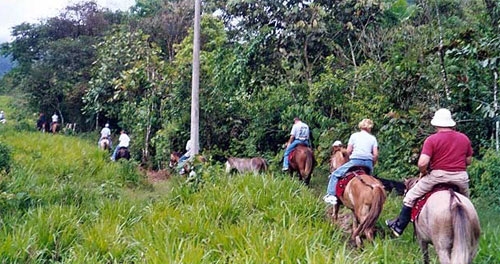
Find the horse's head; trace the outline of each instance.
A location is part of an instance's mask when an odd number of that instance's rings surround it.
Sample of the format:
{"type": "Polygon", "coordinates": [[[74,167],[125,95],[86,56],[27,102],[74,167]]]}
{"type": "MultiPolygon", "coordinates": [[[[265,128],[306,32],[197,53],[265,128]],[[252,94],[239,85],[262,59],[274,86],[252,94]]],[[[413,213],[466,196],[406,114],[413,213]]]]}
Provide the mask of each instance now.
{"type": "Polygon", "coordinates": [[[170,159],[169,166],[170,168],[174,168],[178,163],[179,160],[181,156],[179,152],[172,152],[170,155],[170,159]]]}
{"type": "Polygon", "coordinates": [[[348,161],[349,161],[349,156],[346,149],[344,147],[333,152],[331,157],[330,164],[330,171],[332,172],[342,165],[348,161]]]}
{"type": "Polygon", "coordinates": [[[411,177],[413,178],[408,178],[404,180],[405,190],[405,195],[406,193],[409,189],[410,189],[418,182],[419,178],[415,177],[411,177]]]}

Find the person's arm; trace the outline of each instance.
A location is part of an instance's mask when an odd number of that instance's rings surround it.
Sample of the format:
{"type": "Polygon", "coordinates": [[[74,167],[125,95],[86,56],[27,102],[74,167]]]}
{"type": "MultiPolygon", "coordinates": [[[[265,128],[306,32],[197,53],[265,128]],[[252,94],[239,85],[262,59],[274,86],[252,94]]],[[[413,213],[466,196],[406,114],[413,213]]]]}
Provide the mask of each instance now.
{"type": "Polygon", "coordinates": [[[377,163],[379,155],[378,147],[376,146],[374,146],[372,150],[373,160],[373,165],[375,165],[377,163]]]}
{"type": "Polygon", "coordinates": [[[472,156],[468,156],[470,157],[466,157],[466,164],[467,166],[471,165],[472,161],[472,156]]]}
{"type": "Polygon", "coordinates": [[[423,176],[427,175],[428,171],[428,167],[430,160],[430,156],[429,156],[425,154],[421,154],[418,161],[418,167],[421,174],[421,176],[423,176]]]}
{"type": "Polygon", "coordinates": [[[292,135],[290,135],[290,137],[286,145],[287,148],[295,139],[296,138],[292,135]]]}
{"type": "Polygon", "coordinates": [[[347,149],[346,150],[348,155],[350,156],[352,154],[353,150],[353,145],[352,144],[348,144],[347,149]]]}

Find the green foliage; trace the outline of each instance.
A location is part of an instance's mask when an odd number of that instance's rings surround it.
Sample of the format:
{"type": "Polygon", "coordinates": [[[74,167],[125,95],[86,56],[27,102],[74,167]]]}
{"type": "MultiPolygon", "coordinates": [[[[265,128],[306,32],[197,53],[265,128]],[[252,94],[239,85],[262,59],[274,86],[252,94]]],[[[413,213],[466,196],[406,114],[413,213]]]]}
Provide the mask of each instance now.
{"type": "Polygon", "coordinates": [[[0,141],[0,172],[9,172],[11,166],[12,158],[12,152],[9,146],[5,143],[0,141]]]}
{"type": "Polygon", "coordinates": [[[500,157],[497,152],[491,150],[486,152],[481,160],[474,160],[468,170],[470,175],[471,183],[470,182],[471,193],[473,197],[480,197],[484,198],[486,203],[493,205],[498,205],[500,200],[498,196],[494,195],[488,195],[491,194],[498,193],[500,190],[500,180],[498,175],[500,175],[500,157]]]}

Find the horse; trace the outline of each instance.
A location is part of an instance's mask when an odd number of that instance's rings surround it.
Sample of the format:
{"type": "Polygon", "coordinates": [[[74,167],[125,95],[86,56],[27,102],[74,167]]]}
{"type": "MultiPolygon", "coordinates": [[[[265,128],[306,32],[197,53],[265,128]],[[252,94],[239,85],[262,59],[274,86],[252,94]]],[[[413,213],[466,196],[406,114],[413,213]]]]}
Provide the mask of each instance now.
{"type": "Polygon", "coordinates": [[[253,172],[254,174],[261,173],[267,171],[267,164],[266,160],[260,157],[248,158],[241,158],[229,157],[225,164],[226,166],[226,173],[230,173],[233,170],[237,170],[239,174],[240,173],[249,172],[253,172]]]}
{"type": "MultiPolygon", "coordinates": [[[[446,188],[432,193],[422,207],[420,212],[414,221],[414,231],[418,240],[423,256],[424,263],[429,263],[428,245],[433,244],[441,264],[458,263],[471,263],[477,252],[480,233],[480,224],[478,216],[474,206],[467,197],[455,191],[451,188],[446,188]]],[[[415,185],[419,178],[410,178],[405,181],[406,188],[409,189],[415,185]]]]}
{"type": "Polygon", "coordinates": [[[103,138],[101,138],[100,142],[99,140],[99,145],[100,149],[104,150],[108,150],[109,152],[110,146],[110,142],[109,138],[105,137],[103,138]]]}
{"type": "Polygon", "coordinates": [[[315,165],[314,154],[310,148],[305,145],[300,144],[290,153],[289,158],[289,174],[293,179],[293,173],[296,171],[300,181],[303,181],[306,186],[308,186],[310,182],[311,176],[313,170],[315,165]]]}
{"type": "Polygon", "coordinates": [[[329,163],[330,173],[334,173],[332,172],[337,168],[341,166],[337,164],[342,164],[346,162],[347,161],[344,161],[349,159],[349,155],[346,148],[341,148],[338,150],[333,150],[329,163]]]}
{"type": "Polygon", "coordinates": [[[59,123],[57,122],[52,122],[50,128],[50,129],[53,134],[57,133],[57,132],[59,128],[59,123]]]}
{"type": "MultiPolygon", "coordinates": [[[[373,241],[375,232],[375,224],[382,210],[386,199],[386,195],[383,184],[377,179],[366,172],[365,168],[359,167],[353,167],[346,173],[346,177],[353,177],[346,185],[342,194],[338,193],[337,195],[342,204],[351,210],[353,214],[353,221],[351,237],[351,242],[355,243],[357,247],[361,247],[362,243],[361,236],[363,233],[368,241],[373,241]]],[[[339,150],[336,154],[336,161],[334,169],[336,169],[348,161],[348,158],[339,150]]],[[[338,219],[338,213],[341,203],[337,203],[334,208],[333,218],[336,222],[338,219]]],[[[341,184],[341,179],[337,185],[341,184]]]]}
{"type": "MultiPolygon", "coordinates": [[[[191,167],[193,162],[203,163],[207,161],[206,160],[203,156],[197,154],[194,158],[190,158],[184,163],[183,168],[185,173],[187,174],[191,171],[191,167]]],[[[177,167],[179,161],[182,156],[182,153],[174,151],[170,154],[170,158],[169,167],[173,169],[173,168],[177,167]]]]}
{"type": "Polygon", "coordinates": [[[122,158],[128,160],[132,157],[131,156],[129,149],[126,147],[120,147],[117,152],[116,155],[115,160],[117,161],[122,158]]]}

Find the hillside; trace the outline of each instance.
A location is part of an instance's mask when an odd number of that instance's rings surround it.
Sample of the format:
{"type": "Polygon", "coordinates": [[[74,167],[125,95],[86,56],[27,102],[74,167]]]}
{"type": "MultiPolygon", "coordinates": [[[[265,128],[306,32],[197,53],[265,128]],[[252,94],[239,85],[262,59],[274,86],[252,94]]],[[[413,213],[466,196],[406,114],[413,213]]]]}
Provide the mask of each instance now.
{"type": "MultiPolygon", "coordinates": [[[[401,239],[392,239],[383,225],[383,220],[396,214],[401,204],[401,197],[390,194],[377,224],[378,230],[374,243],[365,243],[363,250],[352,249],[347,242],[348,236],[345,232],[346,223],[334,224],[326,216],[328,208],[320,199],[326,185],[326,177],[316,175],[312,187],[307,188],[288,176],[272,171],[264,175],[225,175],[221,165],[214,162],[198,171],[199,177],[191,180],[177,176],[151,183],[135,161],[114,163],[109,161],[108,153],[98,150],[94,140],[87,140],[79,137],[19,130],[19,123],[11,122],[0,126],[0,144],[11,148],[12,164],[10,173],[0,172],[0,201],[3,227],[0,232],[0,263],[214,263],[218,262],[233,263],[417,263],[422,259],[410,227],[401,239]]],[[[480,250],[474,263],[500,263],[499,244],[500,229],[496,223],[500,214],[491,208],[480,208],[482,231],[480,250]]],[[[0,108],[7,108],[8,98],[0,96],[0,108]]],[[[431,252],[432,263],[436,263],[435,253],[431,252]]]]}

